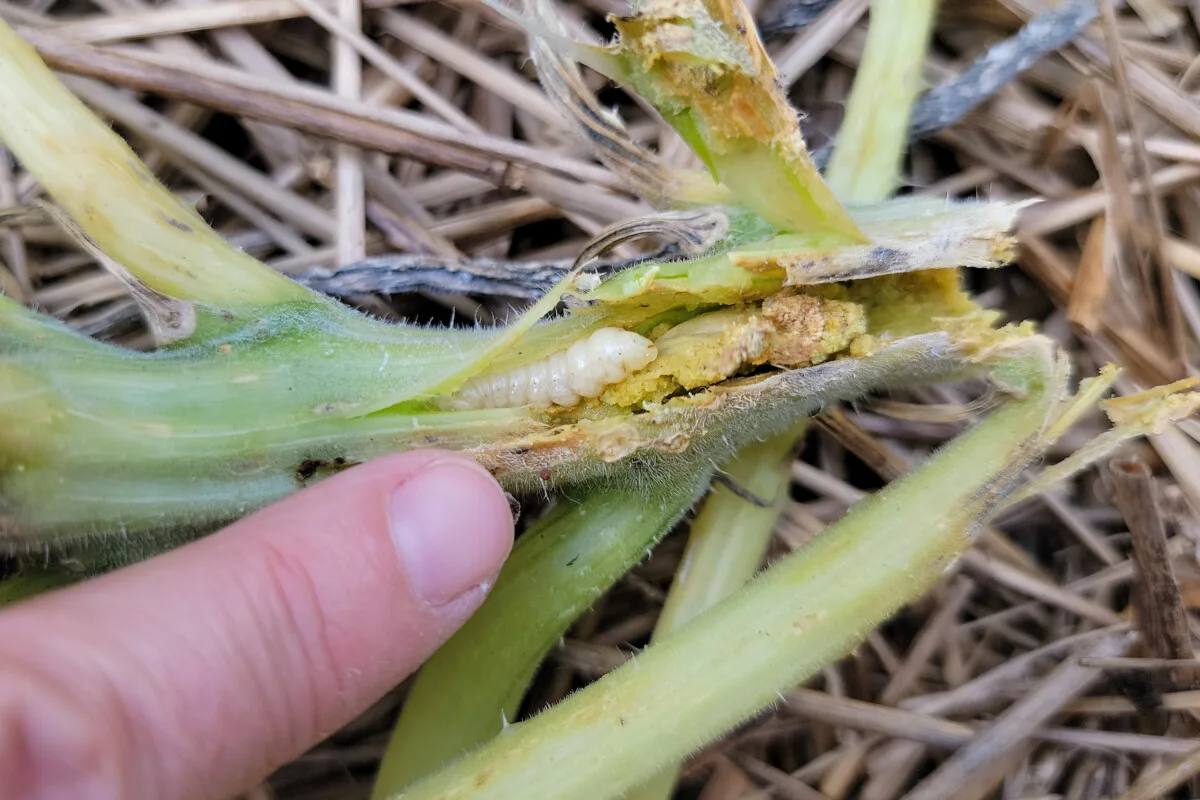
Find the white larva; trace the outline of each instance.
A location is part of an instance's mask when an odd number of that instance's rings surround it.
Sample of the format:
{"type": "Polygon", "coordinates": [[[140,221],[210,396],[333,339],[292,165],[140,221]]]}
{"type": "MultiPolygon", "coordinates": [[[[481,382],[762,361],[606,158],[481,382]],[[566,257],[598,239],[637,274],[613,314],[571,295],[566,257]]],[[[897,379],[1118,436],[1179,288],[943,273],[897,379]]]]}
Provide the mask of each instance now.
{"type": "Polygon", "coordinates": [[[540,361],[500,373],[479,376],[468,381],[445,405],[457,410],[529,406],[546,407],[553,405],[568,407],[578,404],[582,398],[593,398],[601,395],[607,386],[617,383],[651,363],[657,357],[657,348],[650,340],[635,333],[618,328],[602,328],[564,350],[540,361]]]}

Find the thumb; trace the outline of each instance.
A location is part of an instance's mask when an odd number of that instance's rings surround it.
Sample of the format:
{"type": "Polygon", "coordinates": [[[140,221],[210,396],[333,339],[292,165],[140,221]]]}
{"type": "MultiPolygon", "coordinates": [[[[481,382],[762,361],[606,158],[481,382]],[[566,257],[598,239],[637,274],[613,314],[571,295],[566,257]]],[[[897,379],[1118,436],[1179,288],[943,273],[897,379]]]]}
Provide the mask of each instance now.
{"type": "Polygon", "coordinates": [[[121,571],[30,601],[0,614],[0,797],[223,797],[239,792],[342,726],[402,680],[458,628],[483,600],[512,545],[513,523],[507,501],[495,480],[473,461],[428,450],[385,458],[343,472],[192,544],[121,571]]]}

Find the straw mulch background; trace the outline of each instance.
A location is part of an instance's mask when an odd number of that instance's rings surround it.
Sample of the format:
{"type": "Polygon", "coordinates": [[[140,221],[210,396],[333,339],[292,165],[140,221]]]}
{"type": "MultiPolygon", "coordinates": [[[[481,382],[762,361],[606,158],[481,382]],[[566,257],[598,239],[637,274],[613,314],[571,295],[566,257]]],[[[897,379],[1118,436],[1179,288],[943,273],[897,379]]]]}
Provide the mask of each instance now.
{"type": "MultiPolygon", "coordinates": [[[[601,227],[645,210],[570,132],[534,82],[521,32],[476,0],[340,0],[335,7],[316,0],[0,0],[0,17],[34,32],[45,57],[68,74],[71,87],[125,135],[170,187],[192,200],[223,235],[279,269],[381,317],[448,324],[499,323],[529,300],[529,274],[568,262],[601,227]],[[206,96],[181,103],[179,75],[203,72],[206,96]],[[455,285],[424,268],[463,261],[475,266],[455,285]],[[120,71],[115,55],[136,56],[144,69],[120,71]],[[252,121],[237,114],[249,104],[267,117],[252,121]]],[[[1188,421],[1133,446],[1117,460],[1005,513],[934,593],[885,624],[855,653],[688,762],[679,798],[1135,798],[1200,797],[1200,662],[1194,660],[1200,610],[1200,426],[1188,421]],[[1094,656],[1131,625],[1142,629],[1144,644],[1118,658],[1094,656]]],[[[1121,390],[1181,379],[1195,372],[1200,306],[1200,4],[1192,0],[1139,0],[1113,9],[1103,0],[1083,30],[1000,86],[977,85],[978,107],[949,127],[934,126],[913,143],[903,191],[933,196],[1043,197],[1049,201],[1022,218],[1020,261],[1009,269],[964,275],[985,302],[1015,319],[1034,319],[1074,354],[1081,375],[1111,361],[1127,370],[1121,390]]],[[[796,457],[790,504],[778,527],[772,559],[804,544],[862,495],[911,467],[989,408],[965,387],[875,397],[821,415],[796,457]]],[[[868,0],[782,0],[752,4],[815,151],[835,136],[863,45],[868,0]]],[[[41,218],[0,228],[0,280],[7,291],[91,334],[140,348],[149,345],[135,308],[120,286],[41,218]]],[[[623,662],[647,641],[686,538],[685,523],[574,627],[540,674],[526,705],[529,714],[623,662]]],[[[254,797],[366,798],[403,686],[360,720],[273,776],[254,797]]],[[[932,86],[961,74],[987,50],[1056,6],[1051,0],[944,1],[925,78],[932,86]]],[[[638,102],[594,79],[601,101],[620,109],[633,135],[679,165],[695,162],[677,137],[638,102]]],[[[584,0],[562,6],[567,23],[580,35],[609,36],[605,15],[626,10],[618,0],[584,0]]],[[[0,209],[36,200],[39,188],[8,158],[0,158],[0,209]]],[[[1104,425],[1089,418],[1051,456],[1059,459],[1104,425]]]]}

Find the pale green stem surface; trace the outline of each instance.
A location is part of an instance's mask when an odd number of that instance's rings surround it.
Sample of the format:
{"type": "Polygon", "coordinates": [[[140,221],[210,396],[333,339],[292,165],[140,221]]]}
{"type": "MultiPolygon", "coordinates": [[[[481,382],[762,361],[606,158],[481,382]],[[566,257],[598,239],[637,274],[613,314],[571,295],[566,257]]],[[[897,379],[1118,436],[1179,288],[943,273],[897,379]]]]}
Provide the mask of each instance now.
{"type": "Polygon", "coordinates": [[[1004,364],[1005,377],[1026,390],[1023,398],[1009,403],[951,443],[917,470],[866,499],[808,547],[779,562],[749,584],[622,667],[532,719],[509,728],[490,743],[395,797],[409,800],[483,800],[518,797],[554,797],[560,800],[605,800],[619,797],[774,702],[778,695],[852,649],[883,620],[930,589],[968,545],[981,520],[1046,444],[1039,436],[1063,388],[1044,352],[1004,364]]]}
{"type": "Polygon", "coordinates": [[[479,611],[423,665],[406,700],[378,773],[372,797],[386,798],[502,732],[505,720],[516,718],[526,689],[544,658],[578,616],[640,560],[693,503],[706,484],[711,470],[705,461],[687,479],[665,484],[662,491],[626,490],[598,490],[579,500],[564,495],[558,505],[520,538],[489,597],[479,611]]]}
{"type": "Polygon", "coordinates": [[[783,231],[806,233],[817,231],[842,244],[864,243],[867,239],[854,226],[853,219],[833,200],[815,168],[807,175],[798,172],[799,166],[778,150],[755,140],[742,143],[726,143],[723,150],[709,155],[713,172],[740,204],[752,209],[783,231]]]}
{"type": "MultiPolygon", "coordinates": [[[[806,421],[794,428],[769,438],[743,447],[723,469],[732,481],[762,500],[773,501],[769,507],[759,507],[724,487],[716,484],[690,525],[688,543],[651,640],[652,645],[664,638],[741,587],[760,568],[787,497],[786,488],[790,480],[790,456],[806,425],[806,421]]],[[[647,783],[629,793],[625,800],[666,800],[671,796],[680,765],[672,764],[647,783]]]]}
{"type": "Polygon", "coordinates": [[[847,203],[874,202],[891,195],[898,182],[913,106],[922,86],[922,67],[927,51],[937,4],[936,0],[872,0],[865,50],[826,174],[828,184],[840,200],[847,203]]]}

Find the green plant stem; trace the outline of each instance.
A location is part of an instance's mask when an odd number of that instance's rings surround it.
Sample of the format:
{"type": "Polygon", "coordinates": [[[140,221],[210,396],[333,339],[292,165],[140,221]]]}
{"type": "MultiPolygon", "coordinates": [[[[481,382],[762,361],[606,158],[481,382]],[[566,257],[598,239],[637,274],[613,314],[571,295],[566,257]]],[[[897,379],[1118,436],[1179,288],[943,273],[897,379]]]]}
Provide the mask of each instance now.
{"type": "Polygon", "coordinates": [[[578,501],[564,496],[557,507],[522,535],[483,607],[423,665],[408,696],[381,763],[372,795],[377,799],[391,796],[406,786],[501,733],[506,720],[516,718],[522,698],[540,663],[576,618],[647,553],[693,503],[708,481],[712,467],[703,461],[688,474],[649,496],[642,490],[595,491],[578,501]]]}
{"type": "Polygon", "coordinates": [[[1046,445],[1040,434],[1063,391],[1062,372],[1043,349],[1003,363],[1004,377],[1024,393],[948,445],[916,471],[867,498],[808,547],[777,563],[749,584],[627,664],[527,722],[512,726],[489,744],[394,797],[407,800],[554,797],[560,800],[605,800],[619,797],[775,701],[778,695],[852,649],[883,620],[933,586],[969,544],[984,516],[1046,445]]]}
{"type": "MultiPolygon", "coordinates": [[[[762,500],[772,501],[768,508],[755,505],[726,487],[717,485],[705,500],[690,527],[687,546],[651,639],[652,644],[658,642],[741,587],[760,568],[787,497],[792,452],[807,424],[806,420],[790,430],[744,447],[723,469],[731,481],[762,500]]],[[[666,800],[671,796],[680,764],[672,764],[647,783],[629,793],[625,800],[666,800]]]]}
{"type": "Polygon", "coordinates": [[[826,174],[826,180],[836,196],[845,203],[875,202],[892,194],[898,182],[903,155],[907,147],[909,126],[916,98],[922,88],[922,67],[927,51],[937,4],[937,0],[872,0],[864,55],[856,75],[846,113],[826,174]]]}
{"type": "Polygon", "coordinates": [[[964,367],[945,336],[912,337],[865,359],[830,362],[725,390],[713,389],[711,399],[679,397],[648,413],[620,413],[572,423],[556,423],[528,408],[446,412],[401,405],[376,414],[354,411],[411,389],[422,358],[453,360],[454,345],[405,341],[410,329],[394,330],[391,341],[328,323],[318,310],[289,309],[261,318],[259,326],[226,339],[154,354],[124,352],[70,332],[61,324],[0,297],[0,541],[21,548],[93,537],[145,536],[149,531],[212,528],[279,499],[338,468],[392,452],[430,446],[463,451],[490,468],[512,492],[606,480],[621,459],[681,465],[695,449],[721,461],[731,453],[722,442],[767,434],[820,403],[842,399],[914,376],[952,373],[964,367]],[[742,413],[758,402],[755,415],[742,413]]]}
{"type": "MultiPolygon", "coordinates": [[[[224,242],[148,173],[125,144],[81,104],[12,30],[0,21],[0,135],[103,257],[104,264],[134,289],[164,293],[195,314],[195,333],[153,353],[136,353],[85,338],[0,296],[0,541],[17,549],[102,537],[114,543],[213,528],[280,498],[339,467],[390,452],[424,446],[469,450],[513,489],[540,489],[547,474],[552,486],[602,477],[615,459],[672,453],[741,415],[741,397],[705,408],[676,400],[650,414],[606,407],[587,423],[565,424],[530,409],[440,413],[434,400],[483,370],[505,369],[539,360],[600,325],[653,326],[667,314],[677,323],[705,303],[734,304],[778,290],[787,270],[754,259],[753,270],[713,257],[668,265],[643,288],[631,287],[624,273],[609,281],[632,293],[541,323],[569,285],[565,279],[510,326],[485,332],[384,324],[292,283],[224,242]]],[[[869,363],[854,367],[864,373],[824,398],[845,397],[895,380],[869,363]]],[[[778,98],[763,97],[760,109],[794,128],[795,119],[778,98]]],[[[769,226],[742,221],[737,228],[743,244],[760,242],[769,226]]],[[[962,311],[929,291],[938,313],[907,314],[925,321],[962,311]]],[[[932,265],[915,258],[889,259],[922,269],[932,265]]],[[[917,308],[916,292],[904,295],[905,310],[917,308]]],[[[810,375],[842,374],[837,365],[810,375]]],[[[811,390],[805,373],[797,386],[811,390]]]]}

